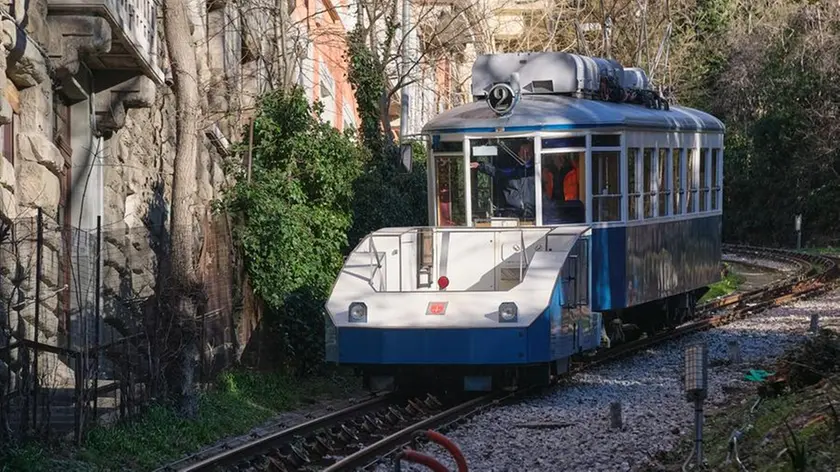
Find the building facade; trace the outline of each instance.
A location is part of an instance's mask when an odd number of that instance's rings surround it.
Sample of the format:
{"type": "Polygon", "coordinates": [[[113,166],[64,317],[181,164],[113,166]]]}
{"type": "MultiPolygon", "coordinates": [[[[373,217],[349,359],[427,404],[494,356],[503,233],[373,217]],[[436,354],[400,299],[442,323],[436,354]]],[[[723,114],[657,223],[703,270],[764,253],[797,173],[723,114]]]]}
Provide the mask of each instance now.
{"type": "MultiPolygon", "coordinates": [[[[16,0],[0,6],[3,32],[0,59],[0,136],[3,154],[0,169],[0,349],[14,338],[35,340],[46,345],[77,349],[115,339],[143,329],[141,316],[154,292],[168,233],[175,150],[175,106],[162,26],[161,6],[154,0],[16,0]],[[40,209],[43,242],[36,236],[40,209]]],[[[324,119],[339,128],[354,127],[358,120],[351,87],[347,84],[342,41],[350,21],[347,3],[292,1],[287,4],[291,24],[278,24],[273,4],[266,6],[255,1],[189,0],[188,5],[197,60],[204,121],[193,199],[194,219],[188,223],[197,229],[196,248],[206,262],[207,229],[211,227],[210,205],[226,184],[225,161],[231,158],[231,143],[239,140],[253,116],[258,95],[281,85],[287,75],[308,89],[311,98],[325,102],[324,119]],[[282,61],[279,38],[286,37],[294,61],[282,61]]],[[[73,382],[74,370],[66,358],[44,351],[39,354],[40,363],[52,372],[47,384],[68,384],[73,382]]],[[[0,371],[17,364],[13,355],[0,358],[0,371]]],[[[5,387],[20,380],[13,371],[5,387]]]]}

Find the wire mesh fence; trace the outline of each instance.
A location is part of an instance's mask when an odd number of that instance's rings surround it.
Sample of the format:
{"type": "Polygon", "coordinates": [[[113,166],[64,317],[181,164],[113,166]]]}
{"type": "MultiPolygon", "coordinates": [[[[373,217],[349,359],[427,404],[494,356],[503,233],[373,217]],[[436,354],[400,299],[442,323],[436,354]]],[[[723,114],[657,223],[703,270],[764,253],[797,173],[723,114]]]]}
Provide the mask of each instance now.
{"type": "MultiPolygon", "coordinates": [[[[136,414],[165,388],[162,374],[171,355],[167,341],[172,328],[165,300],[160,298],[161,287],[166,287],[165,271],[168,260],[168,232],[165,226],[130,228],[123,224],[85,229],[70,227],[39,210],[35,217],[0,223],[0,439],[37,435],[71,435],[80,442],[89,427],[136,414]]],[[[194,324],[198,334],[198,381],[206,381],[235,357],[237,349],[233,313],[234,255],[225,218],[207,219],[194,232],[198,243],[197,272],[204,299],[194,324]]]]}

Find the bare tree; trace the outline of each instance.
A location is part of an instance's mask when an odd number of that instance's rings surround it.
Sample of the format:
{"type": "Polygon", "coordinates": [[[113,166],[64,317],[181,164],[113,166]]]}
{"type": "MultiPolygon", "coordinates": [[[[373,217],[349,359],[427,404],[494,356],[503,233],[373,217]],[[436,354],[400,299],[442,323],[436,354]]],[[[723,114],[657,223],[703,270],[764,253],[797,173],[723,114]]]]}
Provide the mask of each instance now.
{"type": "MultiPolygon", "coordinates": [[[[412,17],[409,26],[402,25],[398,13],[402,0],[365,0],[356,4],[359,10],[357,27],[367,47],[375,57],[375,61],[386,80],[386,86],[380,101],[380,120],[385,134],[391,136],[390,110],[402,89],[420,83],[423,70],[433,70],[437,61],[446,59],[454,63],[470,63],[472,58],[463,56],[465,49],[480,53],[486,50],[488,25],[487,19],[492,17],[491,8],[477,0],[460,0],[456,1],[436,0],[412,2],[412,17]],[[407,61],[403,60],[403,49],[408,49],[411,58],[407,61]]],[[[493,8],[500,8],[507,0],[494,3],[493,8]]]]}
{"type": "Polygon", "coordinates": [[[681,0],[660,2],[652,2],[648,0],[601,0],[594,2],[553,0],[546,2],[534,2],[520,13],[519,28],[510,28],[495,37],[493,42],[497,50],[506,52],[517,51],[553,51],[572,52],[587,55],[614,58],[626,66],[632,65],[644,68],[656,84],[666,87],[679,80],[680,71],[675,71],[673,57],[676,48],[676,55],[685,55],[681,46],[692,42],[692,13],[693,3],[681,0]],[[682,30],[676,31],[676,25],[681,25],[682,30]]]}

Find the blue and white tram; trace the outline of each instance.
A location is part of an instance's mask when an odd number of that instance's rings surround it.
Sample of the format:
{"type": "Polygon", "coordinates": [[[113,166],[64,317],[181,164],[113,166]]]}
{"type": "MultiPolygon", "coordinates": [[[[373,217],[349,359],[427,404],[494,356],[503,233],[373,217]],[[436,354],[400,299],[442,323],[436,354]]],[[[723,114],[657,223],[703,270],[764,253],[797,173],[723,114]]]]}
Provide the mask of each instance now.
{"type": "Polygon", "coordinates": [[[572,356],[625,341],[630,326],[648,334],[691,318],[697,300],[720,275],[724,123],[708,114],[694,109],[667,106],[648,86],[643,71],[624,68],[615,61],[563,53],[517,53],[480,56],[473,67],[473,102],[442,113],[423,127],[429,139],[429,227],[385,228],[366,236],[351,253],[336,281],[326,307],[327,361],[360,367],[370,388],[385,389],[448,383],[467,390],[490,390],[528,381],[544,381],[567,370],[572,356]]]}

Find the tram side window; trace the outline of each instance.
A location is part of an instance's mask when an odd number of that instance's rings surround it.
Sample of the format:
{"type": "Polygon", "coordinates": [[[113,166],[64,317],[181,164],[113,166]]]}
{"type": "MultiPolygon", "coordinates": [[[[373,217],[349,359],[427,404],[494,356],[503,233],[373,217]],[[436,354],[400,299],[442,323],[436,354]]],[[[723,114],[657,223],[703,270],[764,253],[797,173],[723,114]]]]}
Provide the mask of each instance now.
{"type": "Polygon", "coordinates": [[[681,204],[683,200],[684,190],[682,184],[683,154],[684,156],[683,149],[672,149],[672,161],[673,197],[673,214],[677,215],[682,213],[682,208],[681,204]]]}
{"type": "Polygon", "coordinates": [[[708,210],[707,201],[707,196],[709,193],[709,184],[707,180],[709,173],[707,173],[707,166],[709,162],[708,156],[709,150],[705,148],[700,150],[699,161],[699,197],[698,201],[699,205],[699,211],[703,212],[708,210]]]}
{"type": "Polygon", "coordinates": [[[591,156],[592,168],[591,174],[593,199],[592,215],[594,221],[619,221],[621,217],[621,199],[622,195],[620,184],[620,151],[593,151],[591,156]]]}
{"type": "Polygon", "coordinates": [[[644,205],[644,218],[651,218],[655,216],[653,212],[653,202],[656,198],[656,191],[652,184],[653,184],[654,170],[654,149],[650,148],[644,148],[644,155],[643,179],[644,205]]]}
{"type": "Polygon", "coordinates": [[[640,155],[638,148],[629,148],[627,152],[628,170],[628,207],[628,216],[630,220],[635,220],[640,219],[637,203],[641,197],[640,186],[637,177],[637,166],[636,164],[640,155]]]}
{"type": "Polygon", "coordinates": [[[443,226],[462,226],[466,224],[464,189],[463,156],[459,155],[452,155],[446,156],[434,155],[435,164],[438,225],[443,226]]]}
{"type": "Polygon", "coordinates": [[[696,203],[698,190],[697,185],[697,179],[695,175],[696,162],[697,158],[697,149],[693,148],[686,151],[686,166],[687,170],[686,175],[686,192],[687,206],[686,213],[692,213],[696,212],[695,201],[696,203]]]}
{"type": "Polygon", "coordinates": [[[719,149],[712,149],[712,161],[711,165],[712,183],[712,189],[711,210],[719,210],[719,202],[721,191],[722,181],[719,169],[720,157],[719,149]]]}
{"type": "Polygon", "coordinates": [[[582,197],[584,193],[583,179],[586,175],[583,169],[585,162],[585,152],[548,152],[541,155],[542,192],[542,208],[543,224],[547,225],[560,224],[572,224],[585,222],[585,208],[582,197]]]}
{"type": "Polygon", "coordinates": [[[660,148],[658,154],[657,178],[658,190],[658,210],[657,214],[660,216],[664,216],[668,214],[667,207],[671,192],[667,181],[668,159],[669,149],[660,148]]]}

